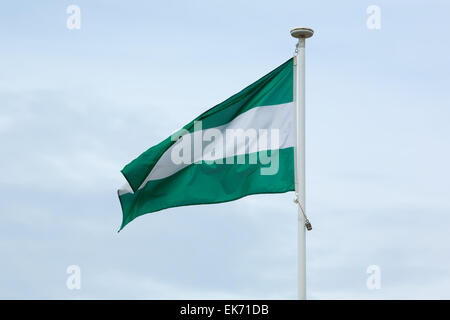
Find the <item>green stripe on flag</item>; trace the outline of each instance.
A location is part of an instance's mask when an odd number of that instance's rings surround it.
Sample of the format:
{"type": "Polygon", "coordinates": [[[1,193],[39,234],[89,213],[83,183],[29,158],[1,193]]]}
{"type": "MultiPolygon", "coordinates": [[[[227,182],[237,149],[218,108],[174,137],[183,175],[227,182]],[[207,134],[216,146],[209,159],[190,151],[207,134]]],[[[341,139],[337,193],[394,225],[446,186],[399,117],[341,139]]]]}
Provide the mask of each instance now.
{"type": "MultiPolygon", "coordinates": [[[[216,164],[218,163],[208,164],[204,162],[200,164],[193,164],[164,179],[149,181],[144,188],[134,193],[127,193],[119,196],[123,213],[123,220],[120,230],[127,224],[139,216],[149,213],[172,207],[201,204],[207,204],[231,201],[253,194],[270,193],[281,193],[294,190],[294,147],[279,150],[279,168],[277,173],[273,175],[261,175],[260,169],[270,165],[263,165],[259,162],[255,164],[249,164],[249,158],[252,154],[246,154],[245,164],[237,164],[237,156],[233,157],[233,164],[216,164]]],[[[268,155],[274,152],[269,150],[268,155]]]]}

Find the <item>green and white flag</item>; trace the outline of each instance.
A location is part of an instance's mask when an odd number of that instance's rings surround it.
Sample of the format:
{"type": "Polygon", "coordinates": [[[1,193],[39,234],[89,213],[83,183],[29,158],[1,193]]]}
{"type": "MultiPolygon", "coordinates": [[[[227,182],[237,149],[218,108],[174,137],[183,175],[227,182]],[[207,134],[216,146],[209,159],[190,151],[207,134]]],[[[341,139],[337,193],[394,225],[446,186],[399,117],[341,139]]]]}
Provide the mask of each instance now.
{"type": "Polygon", "coordinates": [[[282,65],[233,96],[202,114],[177,132],[160,143],[150,148],[121,170],[128,183],[118,192],[123,214],[121,229],[138,216],[168,208],[188,205],[217,203],[235,200],[251,194],[272,193],[280,193],[294,190],[294,150],[295,140],[293,90],[293,59],[289,59],[282,65]]]}

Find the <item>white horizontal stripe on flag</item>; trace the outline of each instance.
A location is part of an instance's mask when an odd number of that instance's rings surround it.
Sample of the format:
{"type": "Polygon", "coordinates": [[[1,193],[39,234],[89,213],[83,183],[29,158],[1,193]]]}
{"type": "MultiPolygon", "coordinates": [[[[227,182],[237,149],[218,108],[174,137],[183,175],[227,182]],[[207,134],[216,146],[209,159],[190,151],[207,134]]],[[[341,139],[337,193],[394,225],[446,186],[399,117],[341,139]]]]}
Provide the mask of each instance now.
{"type": "MultiPolygon", "coordinates": [[[[241,114],[227,124],[214,128],[219,130],[225,138],[227,129],[235,130],[239,129],[245,131],[249,129],[260,130],[267,130],[269,138],[273,128],[279,130],[279,143],[276,148],[272,148],[270,143],[261,140],[266,138],[259,135],[252,139],[246,140],[244,144],[238,144],[236,150],[234,144],[226,145],[221,157],[211,157],[201,153],[196,157],[187,163],[176,164],[172,161],[171,156],[172,151],[182,140],[178,141],[165,151],[142,184],[139,189],[143,188],[148,181],[162,179],[172,175],[193,163],[205,160],[216,160],[221,158],[247,154],[249,149],[256,152],[274,149],[282,149],[294,146],[295,142],[294,123],[294,104],[292,102],[278,105],[255,107],[241,114]]],[[[189,135],[192,142],[194,138],[194,134],[202,133],[202,135],[210,129],[206,129],[183,136],[189,135]]],[[[208,144],[217,144],[218,142],[214,140],[208,144]]],[[[203,145],[203,153],[205,150],[207,145],[203,145]]],[[[210,146],[208,148],[213,147],[218,148],[221,146],[210,146]]]]}

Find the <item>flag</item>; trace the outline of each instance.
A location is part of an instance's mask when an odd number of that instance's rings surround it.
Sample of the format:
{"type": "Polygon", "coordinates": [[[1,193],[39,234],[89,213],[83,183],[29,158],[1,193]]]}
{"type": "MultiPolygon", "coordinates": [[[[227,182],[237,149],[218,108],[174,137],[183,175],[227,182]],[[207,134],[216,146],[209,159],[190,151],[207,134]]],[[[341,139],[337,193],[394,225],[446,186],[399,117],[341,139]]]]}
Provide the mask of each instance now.
{"type": "Polygon", "coordinates": [[[123,168],[122,172],[128,182],[118,192],[123,214],[121,229],[138,216],[168,208],[181,206],[218,203],[235,200],[251,194],[272,193],[280,193],[294,190],[294,172],[295,118],[293,96],[293,59],[289,59],[285,63],[233,96],[205,112],[163,141],[147,150],[123,168]]]}

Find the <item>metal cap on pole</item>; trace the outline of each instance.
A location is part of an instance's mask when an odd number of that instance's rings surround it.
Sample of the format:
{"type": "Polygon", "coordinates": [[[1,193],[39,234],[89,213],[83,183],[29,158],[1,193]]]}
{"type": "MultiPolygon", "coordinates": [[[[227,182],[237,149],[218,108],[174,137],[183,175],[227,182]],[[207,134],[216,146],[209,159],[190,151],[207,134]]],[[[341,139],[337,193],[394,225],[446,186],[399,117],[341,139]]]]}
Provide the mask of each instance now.
{"type": "Polygon", "coordinates": [[[308,38],[312,37],[314,33],[313,29],[307,28],[295,28],[290,31],[292,37],[297,38],[308,38]]]}
{"type": "Polygon", "coordinates": [[[295,113],[296,133],[295,156],[295,190],[297,198],[296,202],[298,205],[298,299],[302,300],[306,300],[306,234],[305,227],[311,231],[311,225],[306,215],[305,200],[306,200],[305,193],[305,39],[313,36],[314,32],[311,28],[295,28],[290,31],[292,37],[297,38],[298,42],[296,46],[296,54],[294,58],[294,91],[295,113]]]}

